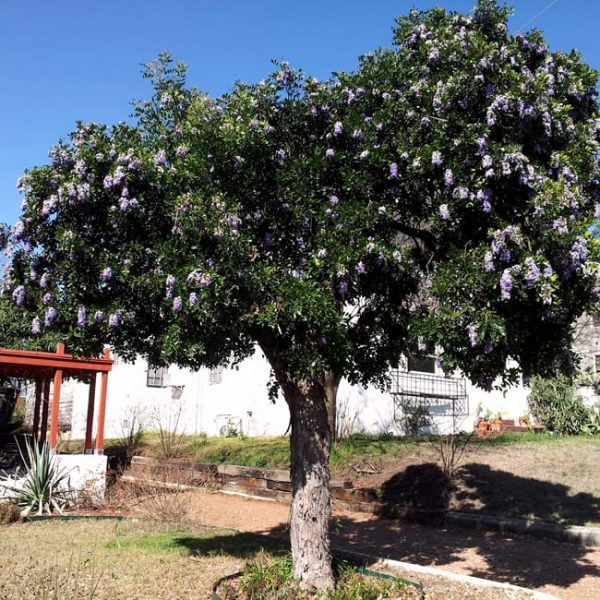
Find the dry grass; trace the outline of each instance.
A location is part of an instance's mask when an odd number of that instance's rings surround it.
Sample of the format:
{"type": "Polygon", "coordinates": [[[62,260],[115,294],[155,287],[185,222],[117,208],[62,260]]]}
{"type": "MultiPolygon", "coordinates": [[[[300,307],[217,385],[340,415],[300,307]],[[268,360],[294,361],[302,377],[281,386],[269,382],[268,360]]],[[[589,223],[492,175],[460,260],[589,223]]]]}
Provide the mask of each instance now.
{"type": "Polygon", "coordinates": [[[209,544],[210,551],[203,552],[203,542],[234,535],[232,531],[210,530],[200,527],[182,529],[162,523],[129,521],[125,522],[80,520],[76,521],[47,521],[13,525],[2,530],[0,538],[0,552],[3,557],[3,574],[0,580],[0,598],[11,600],[52,598],[56,600],[78,598],[114,599],[118,598],[137,599],[208,598],[216,579],[240,569],[244,562],[241,558],[219,551],[209,544]]]}

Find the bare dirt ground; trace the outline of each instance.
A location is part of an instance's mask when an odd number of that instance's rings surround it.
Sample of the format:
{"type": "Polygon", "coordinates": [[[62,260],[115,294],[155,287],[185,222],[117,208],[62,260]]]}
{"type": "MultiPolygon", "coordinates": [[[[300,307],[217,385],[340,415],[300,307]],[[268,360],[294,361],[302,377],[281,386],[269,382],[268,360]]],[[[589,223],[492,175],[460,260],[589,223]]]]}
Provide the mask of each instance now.
{"type": "MultiPolygon", "coordinates": [[[[521,536],[506,537],[493,532],[476,532],[447,527],[432,527],[406,523],[365,514],[335,511],[333,526],[333,542],[336,547],[412,563],[439,567],[452,572],[513,584],[551,594],[560,598],[578,600],[600,600],[600,548],[590,548],[521,536]]],[[[195,521],[216,526],[269,535],[285,535],[290,506],[282,503],[202,491],[186,493],[185,503],[195,521]]],[[[435,578],[426,578],[402,574],[414,580],[424,580],[428,590],[428,598],[484,598],[489,599],[515,597],[502,591],[479,590],[435,578]]]]}

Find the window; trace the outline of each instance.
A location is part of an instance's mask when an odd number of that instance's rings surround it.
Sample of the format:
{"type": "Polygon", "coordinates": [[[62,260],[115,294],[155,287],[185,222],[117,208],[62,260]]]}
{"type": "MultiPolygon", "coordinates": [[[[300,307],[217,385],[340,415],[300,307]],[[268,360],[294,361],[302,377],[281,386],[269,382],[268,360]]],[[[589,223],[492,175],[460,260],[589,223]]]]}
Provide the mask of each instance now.
{"type": "Polygon", "coordinates": [[[164,387],[165,385],[164,381],[167,369],[163,367],[158,368],[148,368],[147,375],[147,387],[164,387]]]}
{"type": "Polygon", "coordinates": [[[435,372],[435,357],[412,357],[408,356],[408,371],[415,371],[434,374],[435,372]]]}
{"type": "Polygon", "coordinates": [[[222,377],[223,367],[219,366],[214,368],[210,370],[209,375],[209,384],[213,385],[216,384],[221,384],[222,382],[222,377]]]}

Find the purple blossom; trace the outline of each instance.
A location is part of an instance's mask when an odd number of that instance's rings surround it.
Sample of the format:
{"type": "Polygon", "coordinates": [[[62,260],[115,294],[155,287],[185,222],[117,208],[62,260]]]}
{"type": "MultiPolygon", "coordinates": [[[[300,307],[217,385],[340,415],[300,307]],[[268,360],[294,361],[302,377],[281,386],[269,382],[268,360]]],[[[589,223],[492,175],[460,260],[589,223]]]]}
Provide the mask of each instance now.
{"type": "Polygon", "coordinates": [[[154,157],[154,162],[157,167],[164,166],[166,165],[167,161],[166,154],[164,150],[161,150],[155,154],[154,157]]]}
{"type": "Polygon", "coordinates": [[[39,284],[41,288],[46,288],[48,287],[49,279],[49,274],[47,273],[45,273],[41,276],[39,284]]]}
{"type": "Polygon", "coordinates": [[[323,259],[327,257],[327,251],[324,249],[319,249],[318,253],[317,251],[317,256],[319,259],[323,259]]]}
{"type": "Polygon", "coordinates": [[[58,313],[57,309],[53,307],[49,307],[46,311],[45,313],[45,317],[44,322],[46,327],[49,327],[56,318],[58,314],[58,313]]]}
{"type": "Polygon", "coordinates": [[[363,274],[366,272],[366,268],[364,263],[361,261],[359,261],[356,266],[355,269],[358,275],[363,274]]]}
{"type": "Polygon", "coordinates": [[[478,330],[478,325],[476,324],[469,324],[467,328],[467,333],[470,347],[475,347],[479,344],[477,336],[478,330]]]}
{"type": "Polygon", "coordinates": [[[338,290],[341,295],[345,295],[348,291],[348,283],[345,281],[341,281],[339,285],[338,290]]]}
{"type": "Polygon", "coordinates": [[[568,227],[566,219],[564,217],[560,217],[556,219],[553,222],[552,228],[558,233],[562,235],[564,235],[568,233],[568,227]]]}
{"type": "Polygon", "coordinates": [[[343,126],[342,122],[338,121],[334,123],[334,134],[337,135],[341,135],[343,131],[343,126]]]}
{"type": "Polygon", "coordinates": [[[449,220],[450,218],[450,212],[447,204],[441,204],[439,208],[439,213],[442,220],[449,220]]]}
{"type": "Polygon", "coordinates": [[[362,139],[363,135],[361,130],[359,129],[355,129],[352,134],[352,138],[356,140],[358,140],[362,139]]]}
{"type": "Polygon", "coordinates": [[[510,270],[511,269],[505,269],[500,279],[501,297],[502,300],[508,300],[511,298],[511,294],[513,286],[512,276],[510,270]]]}
{"type": "Polygon", "coordinates": [[[585,263],[589,255],[587,240],[579,235],[571,248],[570,252],[571,260],[572,264],[575,268],[585,263]]]}
{"type": "Polygon", "coordinates": [[[528,257],[525,261],[525,265],[526,269],[525,273],[523,277],[523,286],[527,288],[531,287],[539,281],[540,277],[540,270],[535,261],[532,257],[528,257]]]}
{"type": "Polygon", "coordinates": [[[165,297],[169,299],[173,297],[173,294],[176,281],[174,276],[172,275],[168,275],[166,279],[165,285],[166,289],[165,293],[165,297]]]}
{"type": "Polygon", "coordinates": [[[339,198],[335,195],[331,195],[329,198],[329,202],[331,206],[335,206],[338,204],[339,200],[339,198]]]}
{"type": "Polygon", "coordinates": [[[482,203],[482,210],[486,213],[490,213],[492,209],[491,201],[492,193],[490,189],[485,188],[478,191],[476,195],[477,199],[482,203]]]}
{"type": "Polygon", "coordinates": [[[182,158],[186,156],[187,155],[189,151],[188,147],[184,145],[181,145],[177,147],[176,151],[176,155],[178,158],[182,158]]]}
{"type": "Polygon", "coordinates": [[[439,166],[441,165],[443,161],[441,152],[437,151],[433,151],[432,153],[431,162],[433,166],[439,166]]]}
{"type": "Polygon", "coordinates": [[[278,164],[283,164],[285,161],[287,157],[285,150],[280,148],[281,149],[277,149],[275,153],[277,161],[280,163],[278,164]]]}
{"type": "Polygon", "coordinates": [[[485,342],[484,340],[483,349],[485,355],[489,354],[493,351],[493,347],[492,343],[486,340],[485,342]]]}
{"type": "Polygon", "coordinates": [[[23,285],[19,285],[13,292],[12,297],[14,301],[17,306],[21,306],[24,304],[25,298],[25,289],[23,285]]]}
{"type": "Polygon", "coordinates": [[[196,305],[197,301],[198,301],[198,297],[196,292],[192,292],[189,296],[189,305],[192,306],[196,305]]]}
{"type": "Polygon", "coordinates": [[[105,316],[103,311],[97,310],[99,311],[96,311],[94,316],[94,320],[96,323],[100,323],[104,320],[105,316]]]}
{"type": "Polygon", "coordinates": [[[325,153],[326,158],[330,159],[334,157],[335,156],[335,152],[332,148],[328,148],[325,153]]]}
{"type": "Polygon", "coordinates": [[[594,215],[596,219],[600,219],[600,204],[597,204],[595,207],[594,215]]]}
{"type": "Polygon", "coordinates": [[[477,156],[484,156],[487,150],[487,140],[485,137],[481,137],[476,139],[477,150],[476,153],[477,156]]]}
{"type": "Polygon", "coordinates": [[[453,190],[453,196],[456,198],[463,199],[467,199],[469,196],[469,190],[465,187],[458,187],[453,190]]]}
{"type": "Polygon", "coordinates": [[[427,117],[425,116],[421,118],[420,122],[421,126],[426,127],[428,127],[430,124],[430,119],[427,117]]]}
{"type": "Polygon", "coordinates": [[[112,278],[113,272],[112,274],[112,270],[110,267],[106,267],[102,272],[102,278],[104,281],[108,281],[112,278]]]}
{"type": "Polygon", "coordinates": [[[31,333],[34,335],[39,335],[41,331],[41,323],[40,319],[36,316],[32,321],[31,326],[31,333]]]}
{"type": "Polygon", "coordinates": [[[44,305],[46,305],[50,303],[52,299],[52,294],[48,292],[42,296],[42,301],[44,305]]]}
{"type": "Polygon", "coordinates": [[[454,175],[451,169],[446,169],[444,175],[444,182],[447,187],[449,187],[453,185],[455,180],[454,175]]]}
{"type": "Polygon", "coordinates": [[[485,256],[484,257],[484,271],[489,273],[494,271],[495,269],[494,261],[492,252],[486,252],[485,256]]]}
{"type": "Polygon", "coordinates": [[[78,308],[77,319],[77,326],[80,327],[86,327],[87,323],[87,312],[85,307],[81,306],[78,308]]]}
{"type": "Polygon", "coordinates": [[[487,154],[485,154],[482,158],[482,168],[486,169],[490,169],[493,165],[493,160],[491,156],[487,154]]]}
{"type": "Polygon", "coordinates": [[[177,312],[181,311],[183,304],[182,297],[178,296],[174,298],[172,307],[173,311],[177,312]]]}
{"type": "Polygon", "coordinates": [[[118,326],[120,322],[121,318],[121,311],[115,311],[117,312],[109,314],[108,325],[109,327],[114,328],[118,326]]]}
{"type": "Polygon", "coordinates": [[[398,177],[398,166],[396,162],[390,164],[389,171],[389,177],[392,179],[397,179],[398,177]]]}

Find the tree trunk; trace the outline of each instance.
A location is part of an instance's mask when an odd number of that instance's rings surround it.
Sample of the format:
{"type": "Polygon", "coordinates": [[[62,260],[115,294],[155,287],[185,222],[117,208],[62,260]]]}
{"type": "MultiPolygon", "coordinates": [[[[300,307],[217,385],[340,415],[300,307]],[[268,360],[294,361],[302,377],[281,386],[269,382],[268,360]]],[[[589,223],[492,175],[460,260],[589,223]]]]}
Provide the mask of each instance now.
{"type": "Polygon", "coordinates": [[[332,589],[335,583],[332,570],[329,531],[331,511],[329,483],[330,479],[329,460],[332,436],[328,420],[327,401],[323,383],[313,380],[293,381],[288,374],[280,371],[277,375],[290,410],[292,428],[291,437],[291,474],[292,490],[291,529],[290,534],[295,576],[300,582],[302,587],[310,591],[332,589]]]}
{"type": "Polygon", "coordinates": [[[324,378],[324,388],[327,404],[328,422],[332,437],[332,443],[337,442],[337,405],[336,401],[340,378],[332,371],[326,371],[324,378]]]}

